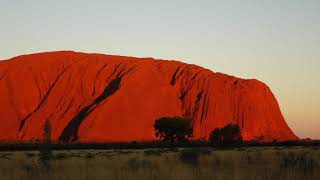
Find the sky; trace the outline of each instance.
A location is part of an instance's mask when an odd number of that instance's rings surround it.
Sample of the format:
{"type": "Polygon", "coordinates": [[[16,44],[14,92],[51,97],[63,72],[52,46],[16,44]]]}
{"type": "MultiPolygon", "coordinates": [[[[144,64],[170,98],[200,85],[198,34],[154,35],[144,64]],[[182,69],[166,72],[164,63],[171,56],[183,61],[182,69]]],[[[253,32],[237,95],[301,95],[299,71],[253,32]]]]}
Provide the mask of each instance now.
{"type": "Polygon", "coordinates": [[[53,1],[37,0],[0,0],[0,59],[7,59],[18,55],[59,50],[72,50],[76,51],[142,57],[153,57],[159,59],[173,59],[202,66],[216,72],[221,72],[247,79],[255,78],[267,83],[274,93],[289,126],[299,137],[320,139],[320,0],[228,0],[223,1],[207,0],[196,1],[192,0],[113,0],[57,0],[53,1]]]}

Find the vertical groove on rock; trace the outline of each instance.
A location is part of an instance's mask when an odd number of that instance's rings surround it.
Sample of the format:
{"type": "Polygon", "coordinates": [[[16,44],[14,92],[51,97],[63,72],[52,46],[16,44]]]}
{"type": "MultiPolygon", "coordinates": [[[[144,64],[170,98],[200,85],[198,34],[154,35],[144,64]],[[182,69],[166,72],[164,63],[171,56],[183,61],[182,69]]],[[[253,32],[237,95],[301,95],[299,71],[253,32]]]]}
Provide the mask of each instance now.
{"type": "Polygon", "coordinates": [[[35,75],[34,72],[33,72],[31,67],[28,68],[30,72],[31,73],[36,85],[38,90],[39,98],[40,100],[42,97],[42,95],[41,88],[40,88],[38,80],[35,75]]]}
{"type": "Polygon", "coordinates": [[[60,118],[61,120],[70,109],[71,108],[73,103],[74,103],[74,98],[72,98],[67,107],[61,114],[60,118]]]}
{"type": "Polygon", "coordinates": [[[203,89],[202,91],[198,93],[195,103],[195,107],[193,112],[192,115],[192,119],[194,119],[197,112],[198,112],[201,99],[203,94],[203,89]]]}
{"type": "Polygon", "coordinates": [[[204,87],[209,85],[207,80],[210,78],[211,74],[204,77],[202,82],[199,82],[199,77],[203,71],[203,70],[194,71],[198,70],[191,65],[182,65],[177,68],[172,77],[170,84],[174,86],[179,79],[180,87],[180,92],[179,99],[182,105],[182,109],[184,110],[184,116],[188,117],[192,122],[194,126],[198,117],[201,125],[207,116],[208,110],[208,101],[209,97],[207,87],[204,87]],[[201,103],[202,105],[201,110],[199,109],[201,103]]]}
{"type": "Polygon", "coordinates": [[[92,96],[94,96],[96,92],[96,82],[98,78],[102,72],[107,66],[109,64],[104,64],[98,71],[95,78],[94,83],[93,91],[92,92],[92,96]]]}
{"type": "Polygon", "coordinates": [[[179,66],[173,75],[172,79],[170,83],[173,87],[174,86],[178,78],[181,77],[181,76],[185,70],[190,66],[188,65],[182,65],[180,66],[179,66]],[[180,70],[182,66],[185,66],[181,71],[180,70]]]}
{"type": "Polygon", "coordinates": [[[207,102],[207,93],[204,94],[204,99],[203,103],[204,103],[202,107],[201,116],[200,121],[202,122],[205,116],[205,113],[207,105],[206,106],[207,102]]]}
{"type": "MultiPolygon", "coordinates": [[[[120,89],[120,86],[123,76],[128,74],[133,69],[130,69],[126,72],[124,72],[124,68],[123,67],[113,80],[110,80],[109,84],[108,84],[103,92],[91,103],[83,108],[78,112],[76,116],[74,116],[67,126],[64,129],[59,138],[60,141],[65,143],[77,141],[78,139],[78,131],[81,124],[88,115],[101,103],[120,89]]],[[[113,72],[111,74],[108,79],[111,79],[117,70],[122,64],[118,64],[115,68],[113,72]]]]}
{"type": "Polygon", "coordinates": [[[120,84],[122,77],[123,76],[119,76],[112,80],[101,95],[90,104],[81,109],[77,114],[69,123],[64,129],[62,133],[59,138],[60,141],[65,143],[70,142],[76,141],[78,138],[77,134],[80,126],[82,122],[97,106],[99,104],[105,99],[107,98],[114,93],[120,88],[120,84]]]}
{"type": "Polygon", "coordinates": [[[81,71],[80,80],[80,87],[81,91],[80,91],[82,96],[85,94],[83,82],[84,76],[85,75],[90,63],[88,63],[84,66],[86,67],[84,67],[79,71],[81,71]]]}
{"type": "Polygon", "coordinates": [[[7,74],[7,71],[4,73],[3,74],[0,78],[0,82],[7,74]]]}
{"type": "Polygon", "coordinates": [[[45,94],[43,98],[38,105],[35,110],[29,113],[25,118],[21,120],[19,127],[19,131],[20,133],[23,127],[24,127],[25,123],[31,115],[39,110],[43,105],[45,103],[51,92],[54,88],[56,84],[62,76],[66,71],[69,68],[65,68],[61,73],[59,73],[57,77],[49,88],[47,92],[45,94]]]}
{"type": "Polygon", "coordinates": [[[241,127],[243,130],[244,126],[244,111],[242,111],[242,120],[241,127]]]}
{"type": "Polygon", "coordinates": [[[179,66],[174,73],[171,80],[170,84],[173,86],[175,85],[176,79],[177,74],[181,67],[182,66],[179,66]]]}

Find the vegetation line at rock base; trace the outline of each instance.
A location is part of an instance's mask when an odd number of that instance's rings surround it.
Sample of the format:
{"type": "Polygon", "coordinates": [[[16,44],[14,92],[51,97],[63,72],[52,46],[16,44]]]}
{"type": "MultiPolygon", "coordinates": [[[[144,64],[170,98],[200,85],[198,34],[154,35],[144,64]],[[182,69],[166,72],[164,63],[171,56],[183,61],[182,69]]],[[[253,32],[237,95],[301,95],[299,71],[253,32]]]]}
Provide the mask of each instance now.
{"type": "MultiPolygon", "coordinates": [[[[60,150],[93,149],[136,149],[159,148],[171,148],[206,147],[212,147],[209,142],[199,141],[192,141],[181,143],[177,143],[173,144],[165,142],[159,141],[152,141],[148,142],[131,142],[123,143],[125,142],[102,143],[73,143],[69,144],[55,143],[54,142],[46,146],[51,146],[51,149],[56,150],[60,150]]],[[[320,146],[320,140],[306,141],[294,141],[272,142],[263,142],[245,141],[242,143],[235,146],[219,147],[215,149],[231,149],[245,147],[269,147],[276,146],[282,147],[288,146],[286,147],[305,146],[320,146]]],[[[40,142],[0,142],[0,151],[17,151],[34,150],[38,150],[42,143],[40,142]]]]}

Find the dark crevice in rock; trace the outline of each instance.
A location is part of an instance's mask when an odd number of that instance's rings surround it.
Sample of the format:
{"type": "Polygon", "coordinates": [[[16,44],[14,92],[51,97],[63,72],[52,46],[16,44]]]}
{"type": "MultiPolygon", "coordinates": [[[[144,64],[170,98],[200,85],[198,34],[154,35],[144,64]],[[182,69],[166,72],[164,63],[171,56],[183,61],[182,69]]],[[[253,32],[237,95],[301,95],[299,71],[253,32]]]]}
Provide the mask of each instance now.
{"type": "Polygon", "coordinates": [[[68,98],[71,98],[72,104],[74,100],[74,95],[71,97],[67,96],[74,93],[72,93],[75,88],[75,84],[76,84],[78,83],[74,81],[72,73],[69,73],[71,74],[67,74],[69,75],[64,78],[66,79],[64,79],[67,85],[67,88],[63,89],[64,93],[63,94],[65,95],[60,96],[60,98],[56,106],[57,107],[65,107],[66,103],[68,103],[68,105],[66,106],[70,106],[71,102],[68,102],[68,98]]]}
{"type": "Polygon", "coordinates": [[[102,72],[107,66],[109,64],[104,64],[98,71],[95,78],[94,83],[93,91],[92,92],[92,96],[94,96],[96,92],[96,82],[98,78],[102,72]]]}
{"type": "Polygon", "coordinates": [[[26,122],[30,117],[33,113],[37,112],[44,104],[49,96],[51,92],[54,88],[56,84],[62,76],[66,71],[69,68],[65,68],[62,72],[58,74],[58,75],[52,84],[49,88],[48,90],[38,105],[35,110],[28,114],[25,118],[21,120],[19,127],[19,132],[21,131],[24,126],[26,122]]]}
{"type": "Polygon", "coordinates": [[[244,112],[243,110],[242,115],[241,127],[243,130],[244,126],[244,112]]]}
{"type": "Polygon", "coordinates": [[[88,63],[83,67],[82,67],[80,71],[81,71],[80,80],[80,86],[82,97],[85,93],[83,92],[85,92],[84,87],[84,82],[83,84],[84,80],[84,76],[88,73],[85,72],[89,69],[90,62],[88,63]]]}
{"type": "MultiPolygon", "coordinates": [[[[195,122],[195,118],[196,118],[199,111],[199,107],[204,95],[204,87],[199,87],[199,85],[197,79],[198,76],[201,75],[201,71],[199,71],[195,73],[193,73],[191,68],[189,67],[191,66],[186,65],[186,67],[182,70],[181,71],[181,66],[177,69],[173,76],[171,85],[175,84],[178,78],[181,78],[181,82],[183,85],[181,87],[179,99],[181,101],[182,107],[184,110],[184,116],[188,117],[194,124],[195,122]],[[192,101],[193,97],[192,90],[196,88],[198,92],[195,101],[192,101]]],[[[204,104],[204,107],[202,108],[201,121],[201,123],[206,116],[206,104],[207,97],[203,100],[204,104]]],[[[206,84],[205,82],[209,76],[203,78],[204,80],[203,84],[202,85],[206,84]]]]}
{"type": "Polygon", "coordinates": [[[176,79],[177,74],[181,67],[180,65],[176,70],[173,75],[170,83],[172,86],[175,85],[176,79]]]}
{"type": "Polygon", "coordinates": [[[74,103],[74,99],[73,97],[67,107],[61,115],[60,118],[61,120],[65,115],[71,108],[73,103],[74,103]]]}
{"type": "Polygon", "coordinates": [[[173,75],[170,83],[172,85],[170,86],[174,86],[177,80],[183,73],[188,67],[188,65],[184,65],[185,66],[183,70],[182,68],[181,72],[180,70],[183,65],[180,66],[179,66],[173,75]]]}
{"type": "Polygon", "coordinates": [[[199,71],[192,77],[192,81],[193,80],[199,75],[201,71],[199,71]]]}
{"type": "Polygon", "coordinates": [[[82,122],[97,106],[99,104],[105,99],[110,96],[114,93],[120,88],[121,76],[117,77],[109,83],[109,84],[105,89],[103,93],[99,96],[90,104],[81,109],[78,113],[69,123],[65,128],[59,138],[60,141],[65,143],[70,142],[77,141],[78,137],[77,138],[78,130],[82,122]]]}
{"type": "Polygon", "coordinates": [[[193,120],[195,116],[199,109],[200,102],[203,94],[203,91],[202,91],[198,93],[195,103],[195,107],[192,114],[192,118],[193,120]]]}
{"type": "MultiPolygon", "coordinates": [[[[98,107],[98,105],[108,98],[110,96],[120,89],[121,79],[122,81],[123,76],[128,74],[132,69],[130,71],[130,69],[126,72],[124,72],[124,68],[123,67],[113,80],[111,80],[109,84],[108,84],[103,92],[91,103],[80,110],[77,114],[69,123],[64,129],[62,133],[59,138],[60,141],[64,143],[73,142],[78,140],[78,131],[81,124],[84,120],[94,109],[98,107]]],[[[115,68],[111,75],[110,75],[108,79],[111,79],[114,75],[117,70],[121,65],[122,64],[118,64],[115,68]]]]}
{"type": "Polygon", "coordinates": [[[7,71],[0,77],[0,81],[7,75],[7,71]]]}
{"type": "Polygon", "coordinates": [[[39,96],[39,100],[40,99],[42,98],[42,94],[41,89],[39,85],[38,79],[36,77],[31,67],[28,67],[29,70],[32,75],[33,78],[37,87],[40,98],[39,96]]]}
{"type": "Polygon", "coordinates": [[[206,92],[204,95],[204,100],[201,113],[201,119],[200,117],[201,121],[202,122],[204,121],[202,120],[206,117],[207,105],[207,99],[208,97],[206,92]]]}
{"type": "Polygon", "coordinates": [[[185,91],[181,93],[180,98],[179,96],[180,101],[183,101],[187,93],[187,91],[185,91]]]}

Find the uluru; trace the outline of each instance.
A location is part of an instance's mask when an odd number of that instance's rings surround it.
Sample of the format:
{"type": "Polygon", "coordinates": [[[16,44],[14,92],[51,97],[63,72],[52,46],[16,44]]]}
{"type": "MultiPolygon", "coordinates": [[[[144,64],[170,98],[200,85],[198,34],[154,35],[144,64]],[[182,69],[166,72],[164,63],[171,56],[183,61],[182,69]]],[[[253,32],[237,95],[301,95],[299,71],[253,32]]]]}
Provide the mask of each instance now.
{"type": "Polygon", "coordinates": [[[231,123],[239,125],[244,140],[277,141],[293,140],[298,139],[288,126],[282,114],[275,96],[267,85],[255,79],[243,79],[212,71],[195,65],[170,60],[159,60],[151,58],[140,58],[99,54],[91,54],[68,51],[58,51],[19,56],[6,60],[0,61],[0,141],[21,142],[28,142],[42,139],[44,124],[48,120],[52,126],[52,139],[59,142],[139,142],[156,140],[153,125],[157,118],[168,116],[183,116],[189,118],[194,128],[193,139],[207,139],[212,130],[231,123]]]}

